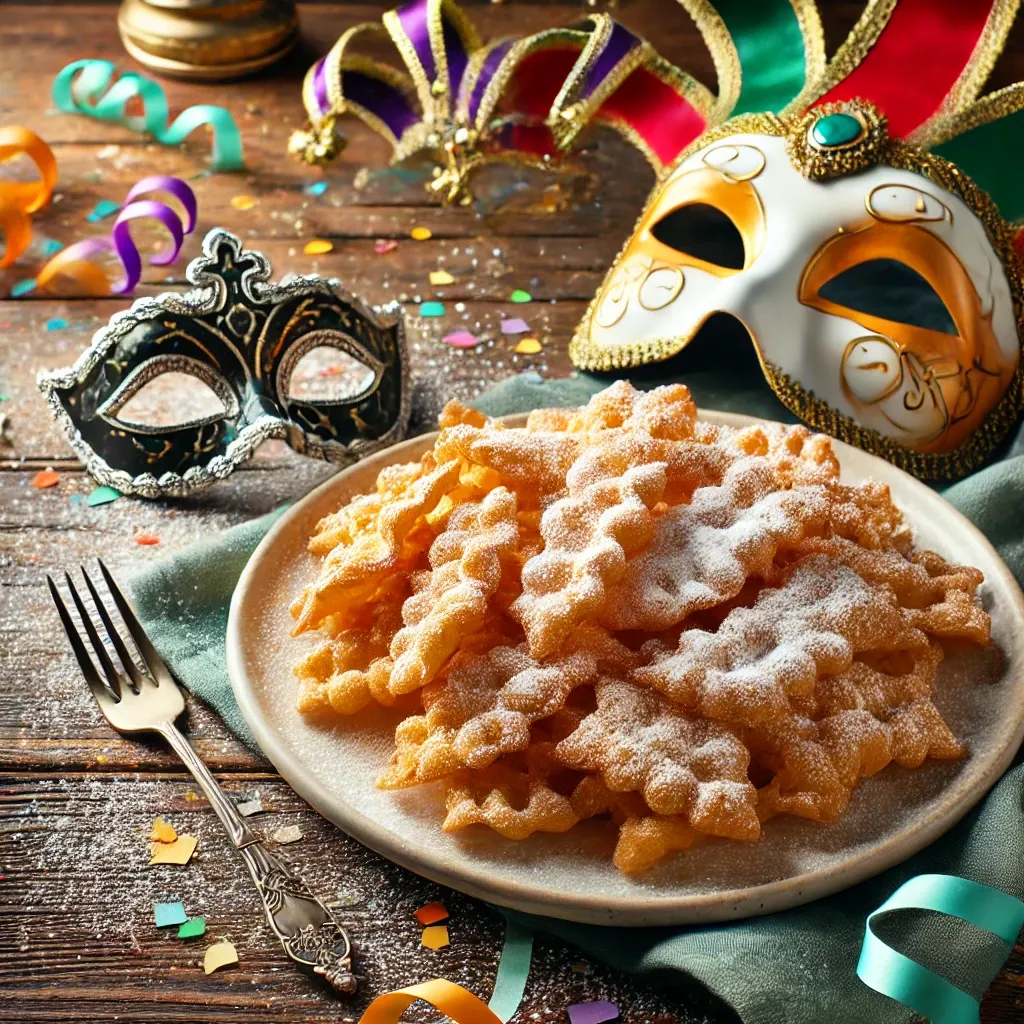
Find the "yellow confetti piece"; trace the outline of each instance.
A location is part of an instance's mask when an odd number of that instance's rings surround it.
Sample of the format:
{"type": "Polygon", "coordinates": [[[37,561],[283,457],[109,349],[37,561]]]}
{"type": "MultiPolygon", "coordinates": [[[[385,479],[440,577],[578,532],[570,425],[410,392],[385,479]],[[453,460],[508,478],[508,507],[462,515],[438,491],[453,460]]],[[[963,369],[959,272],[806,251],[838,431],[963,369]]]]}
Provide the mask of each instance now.
{"type": "Polygon", "coordinates": [[[183,865],[188,863],[198,844],[198,839],[194,836],[186,834],[181,834],[172,842],[163,842],[151,843],[150,848],[151,858],[149,864],[174,864],[183,865]]]}
{"type": "Polygon", "coordinates": [[[542,344],[535,338],[525,338],[518,342],[514,350],[517,354],[538,354],[542,349],[542,344]]]}
{"type": "Polygon", "coordinates": [[[443,925],[434,925],[423,929],[421,941],[423,947],[433,950],[437,950],[448,946],[450,942],[447,926],[443,925]]]}
{"type": "Polygon", "coordinates": [[[256,200],[253,196],[246,194],[240,194],[232,197],[230,201],[231,205],[237,210],[245,211],[253,208],[256,204],[256,200]]]}
{"type": "Polygon", "coordinates": [[[314,239],[307,243],[304,248],[304,252],[309,255],[316,255],[330,253],[334,247],[333,243],[324,239],[314,239]]]}
{"type": "Polygon", "coordinates": [[[176,830],[169,823],[165,822],[162,816],[157,816],[153,822],[150,837],[154,842],[167,843],[173,843],[177,838],[176,830]]]}
{"type": "Polygon", "coordinates": [[[448,272],[444,270],[431,271],[429,275],[429,280],[431,285],[438,286],[451,285],[455,283],[455,278],[448,272]]]}
{"type": "Polygon", "coordinates": [[[227,941],[222,941],[209,947],[206,951],[204,958],[204,972],[209,975],[220,968],[239,963],[236,950],[233,944],[227,941]]]}
{"type": "Polygon", "coordinates": [[[411,238],[418,241],[423,241],[428,240],[433,237],[432,231],[428,228],[421,226],[416,226],[411,230],[410,235],[411,238]]]}

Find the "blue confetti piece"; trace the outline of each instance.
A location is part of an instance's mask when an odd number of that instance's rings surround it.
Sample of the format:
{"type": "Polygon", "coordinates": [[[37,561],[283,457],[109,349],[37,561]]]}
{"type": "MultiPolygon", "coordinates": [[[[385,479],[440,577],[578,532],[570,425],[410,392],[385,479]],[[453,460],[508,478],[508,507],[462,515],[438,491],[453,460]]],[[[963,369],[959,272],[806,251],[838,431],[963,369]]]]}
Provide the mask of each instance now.
{"type": "Polygon", "coordinates": [[[35,289],[37,284],[36,279],[25,279],[14,284],[11,289],[11,293],[12,297],[19,297],[29,293],[35,289]]]}
{"type": "Polygon", "coordinates": [[[47,321],[44,328],[48,331],[55,331],[67,328],[68,322],[62,318],[56,317],[47,321]]]}
{"type": "Polygon", "coordinates": [[[160,903],[154,904],[154,920],[157,928],[184,924],[188,919],[182,902],[175,902],[171,903],[160,903]]]}
{"type": "Polygon", "coordinates": [[[51,256],[58,252],[64,248],[64,243],[54,239],[46,239],[42,245],[42,251],[45,256],[51,256]]]}
{"type": "Polygon", "coordinates": [[[430,301],[421,303],[420,310],[421,317],[441,317],[445,315],[445,307],[443,303],[435,301],[430,301]]]}
{"type": "Polygon", "coordinates": [[[310,195],[317,196],[323,195],[328,190],[328,183],[324,181],[318,181],[305,187],[305,192],[310,195]]]}
{"type": "Polygon", "coordinates": [[[118,212],[121,208],[121,204],[115,202],[110,200],[101,200],[96,205],[92,212],[87,215],[87,222],[95,223],[104,219],[118,212]]]}

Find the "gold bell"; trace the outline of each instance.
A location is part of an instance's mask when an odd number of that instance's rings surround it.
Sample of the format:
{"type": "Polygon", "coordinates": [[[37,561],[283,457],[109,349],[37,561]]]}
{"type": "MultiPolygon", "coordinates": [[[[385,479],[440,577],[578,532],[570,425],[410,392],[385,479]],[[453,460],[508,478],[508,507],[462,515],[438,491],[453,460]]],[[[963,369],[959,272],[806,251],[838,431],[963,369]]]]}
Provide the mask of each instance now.
{"type": "Polygon", "coordinates": [[[294,0],[123,0],[118,15],[118,26],[123,44],[130,55],[150,70],[166,76],[193,80],[224,81],[256,73],[274,63],[290,51],[298,40],[298,17],[294,0]]]}
{"type": "Polygon", "coordinates": [[[347,140],[336,128],[335,118],[331,115],[315,126],[308,124],[301,129],[294,131],[289,139],[288,148],[289,155],[295,159],[314,166],[325,166],[335,159],[346,145],[347,140]]]}

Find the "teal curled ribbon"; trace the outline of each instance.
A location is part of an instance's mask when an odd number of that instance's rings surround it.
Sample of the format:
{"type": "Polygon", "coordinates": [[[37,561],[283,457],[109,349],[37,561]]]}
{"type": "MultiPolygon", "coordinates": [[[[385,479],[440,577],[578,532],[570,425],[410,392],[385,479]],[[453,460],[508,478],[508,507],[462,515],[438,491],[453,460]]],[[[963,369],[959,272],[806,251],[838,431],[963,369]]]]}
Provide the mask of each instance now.
{"type": "Polygon", "coordinates": [[[503,1022],[507,1022],[513,1017],[522,1001],[532,960],[533,932],[513,920],[507,919],[505,938],[492,995],[488,1004],[493,1013],[503,1022]]]}
{"type": "Polygon", "coordinates": [[[926,874],[909,879],[868,917],[857,973],[867,985],[909,1007],[935,1024],[978,1024],[980,1007],[978,1000],[946,979],[890,947],[873,933],[872,924],[879,916],[901,909],[925,909],[961,919],[996,936],[1011,948],[1024,924],[1024,902],[991,887],[955,876],[926,874]]]}
{"type": "Polygon", "coordinates": [[[101,60],[79,60],[69,64],[58,73],[52,88],[52,102],[61,112],[85,114],[103,120],[117,122],[133,130],[150,135],[164,145],[180,145],[198,126],[209,125],[212,131],[211,168],[216,171],[238,170],[244,167],[241,137],[232,115],[223,107],[202,104],[187,108],[169,124],[169,107],[163,88],[158,83],[135,72],[123,72],[115,83],[116,67],[112,62],[101,60]],[[127,115],[127,104],[138,96],[144,109],[142,115],[127,115]]]}

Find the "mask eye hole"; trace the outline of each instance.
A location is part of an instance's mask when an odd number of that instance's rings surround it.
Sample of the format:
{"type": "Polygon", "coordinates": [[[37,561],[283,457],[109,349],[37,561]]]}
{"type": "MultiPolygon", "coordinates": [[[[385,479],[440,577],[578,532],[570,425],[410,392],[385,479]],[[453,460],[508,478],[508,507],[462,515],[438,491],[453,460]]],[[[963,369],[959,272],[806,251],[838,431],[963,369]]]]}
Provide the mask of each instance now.
{"type": "Polygon", "coordinates": [[[653,225],[650,233],[665,246],[705,263],[732,270],[742,270],[745,265],[745,247],[741,233],[733,221],[726,213],[714,206],[704,203],[694,203],[672,210],[653,225]]]}
{"type": "Polygon", "coordinates": [[[373,385],[376,375],[375,370],[358,360],[345,350],[325,345],[320,345],[305,352],[292,369],[288,382],[287,400],[308,403],[346,401],[365,392],[373,385]]]}
{"type": "Polygon", "coordinates": [[[851,311],[915,327],[929,329],[954,336],[958,334],[952,315],[943,300],[934,289],[918,272],[898,260],[882,258],[864,262],[845,269],[818,289],[819,297],[851,311]]]}
{"type": "Polygon", "coordinates": [[[238,412],[238,404],[234,394],[221,376],[201,362],[184,356],[156,356],[137,367],[97,412],[110,422],[137,432],[155,433],[183,426],[197,426],[236,416],[238,412]]]}
{"type": "Polygon", "coordinates": [[[291,402],[314,404],[353,404],[372,392],[382,378],[385,367],[357,340],[342,331],[330,329],[318,329],[305,334],[287,349],[276,371],[276,392],[291,402]]]}

